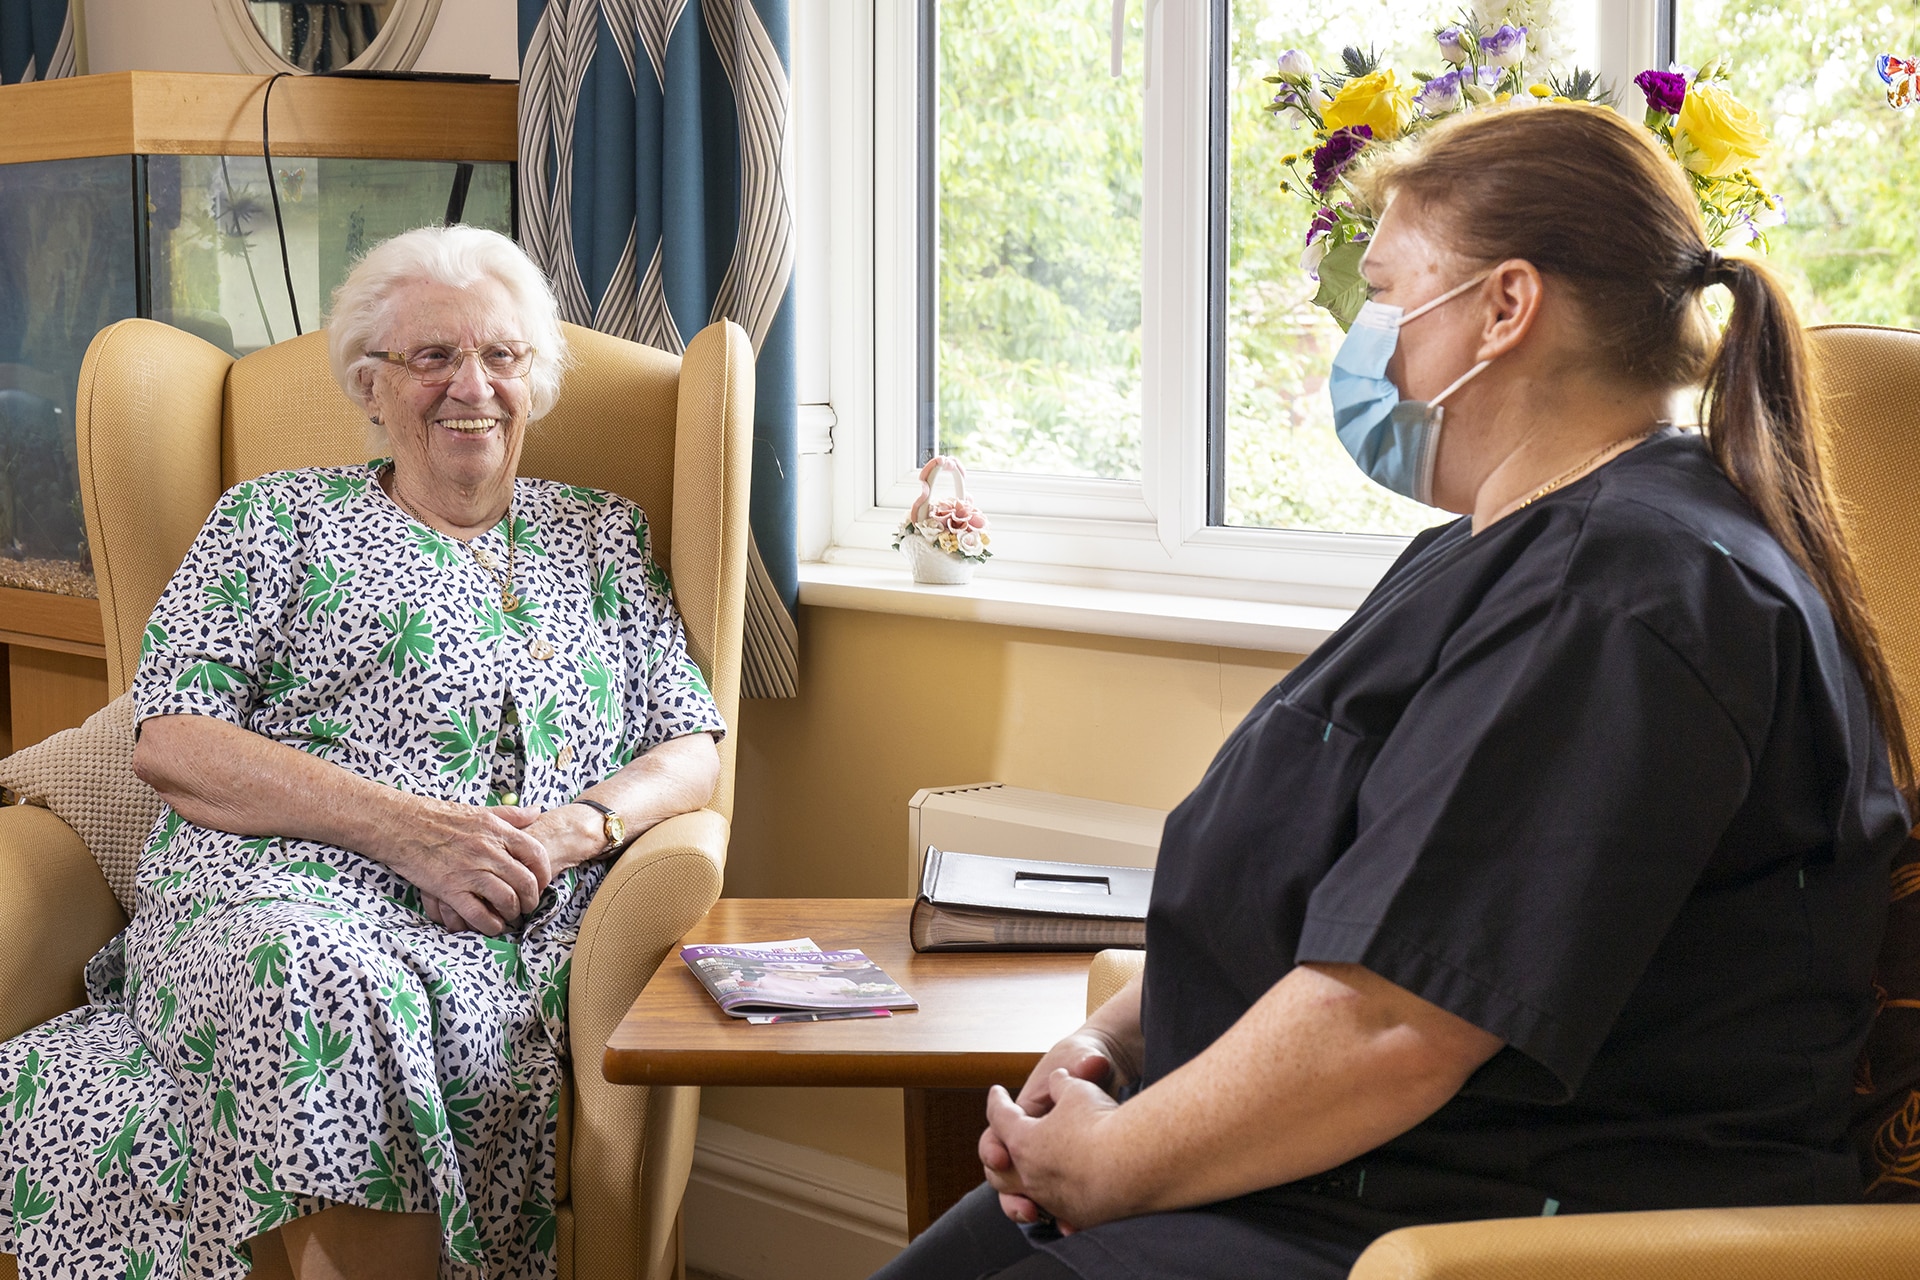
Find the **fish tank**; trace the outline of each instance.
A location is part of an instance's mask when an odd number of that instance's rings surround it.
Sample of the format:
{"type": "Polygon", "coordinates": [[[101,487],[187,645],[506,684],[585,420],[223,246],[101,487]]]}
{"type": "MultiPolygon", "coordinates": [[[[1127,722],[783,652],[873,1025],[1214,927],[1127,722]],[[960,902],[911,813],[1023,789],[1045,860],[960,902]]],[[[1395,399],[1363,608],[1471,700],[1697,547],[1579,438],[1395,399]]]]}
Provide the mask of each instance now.
{"type": "Polygon", "coordinates": [[[110,323],[137,315],[175,325],[237,356],[320,327],[329,296],[364,249],[401,231],[454,219],[512,235],[514,170],[512,162],[286,156],[267,160],[255,154],[131,154],[0,163],[0,585],[88,598],[96,595],[81,504],[73,424],[80,365],[93,335],[110,323]]]}

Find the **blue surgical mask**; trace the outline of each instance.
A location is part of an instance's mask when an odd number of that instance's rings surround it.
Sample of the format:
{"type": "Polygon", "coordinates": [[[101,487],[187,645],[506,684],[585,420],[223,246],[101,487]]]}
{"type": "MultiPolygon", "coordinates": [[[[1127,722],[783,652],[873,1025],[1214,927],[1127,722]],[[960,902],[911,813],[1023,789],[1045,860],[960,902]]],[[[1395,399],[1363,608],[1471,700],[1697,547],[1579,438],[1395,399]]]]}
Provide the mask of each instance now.
{"type": "Polygon", "coordinates": [[[1333,361],[1328,385],[1337,436],[1354,461],[1376,484],[1431,506],[1434,468],[1444,416],[1443,400],[1490,364],[1482,360],[1429,401],[1406,400],[1386,373],[1402,326],[1480,284],[1485,274],[1467,281],[1406,313],[1400,307],[1369,300],[1362,305],[1333,361]]]}

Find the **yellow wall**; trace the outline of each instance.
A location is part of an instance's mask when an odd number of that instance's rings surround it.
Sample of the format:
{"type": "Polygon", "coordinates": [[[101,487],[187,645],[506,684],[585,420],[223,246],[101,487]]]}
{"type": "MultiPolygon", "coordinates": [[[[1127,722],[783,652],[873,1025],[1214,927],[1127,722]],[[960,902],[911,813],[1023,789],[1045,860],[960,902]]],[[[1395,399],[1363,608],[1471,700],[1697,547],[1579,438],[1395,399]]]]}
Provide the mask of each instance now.
{"type": "MultiPolygon", "coordinates": [[[[725,890],[732,897],[899,897],[906,869],[906,802],[921,787],[988,781],[1165,809],[1177,803],[1196,782],[1227,732],[1297,658],[1293,656],[940,621],[834,609],[802,608],[802,695],[790,701],[743,701],[739,719],[738,793],[725,890]]],[[[703,1113],[743,1128],[899,1172],[903,1171],[901,1106],[897,1090],[710,1089],[704,1094],[703,1113]]]]}

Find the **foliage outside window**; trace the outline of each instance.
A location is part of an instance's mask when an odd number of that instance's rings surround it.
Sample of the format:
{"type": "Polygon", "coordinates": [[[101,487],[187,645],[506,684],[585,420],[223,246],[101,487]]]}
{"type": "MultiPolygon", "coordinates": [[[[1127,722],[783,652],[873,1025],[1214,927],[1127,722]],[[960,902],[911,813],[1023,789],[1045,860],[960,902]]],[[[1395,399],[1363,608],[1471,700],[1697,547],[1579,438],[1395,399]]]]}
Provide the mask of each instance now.
{"type": "Polygon", "coordinates": [[[1920,16],[1912,6],[1845,0],[1813,6],[1757,0],[1679,0],[1676,48],[1680,63],[1697,66],[1725,54],[1733,65],[1731,88],[1768,121],[1775,147],[1770,167],[1773,187],[1785,200],[1788,222],[1768,232],[1770,263],[1783,270],[1805,323],[1856,322],[1910,327],[1920,322],[1920,225],[1914,217],[1912,162],[1920,158],[1920,121],[1913,110],[1891,110],[1874,67],[1878,53],[1909,56],[1920,49],[1920,16]]]}
{"type": "Polygon", "coordinates": [[[1132,480],[1141,474],[1142,95],[1140,39],[1135,26],[1122,79],[1107,74],[1106,0],[1036,0],[1019,4],[949,0],[929,7],[938,31],[938,448],[977,469],[1132,480]]]}

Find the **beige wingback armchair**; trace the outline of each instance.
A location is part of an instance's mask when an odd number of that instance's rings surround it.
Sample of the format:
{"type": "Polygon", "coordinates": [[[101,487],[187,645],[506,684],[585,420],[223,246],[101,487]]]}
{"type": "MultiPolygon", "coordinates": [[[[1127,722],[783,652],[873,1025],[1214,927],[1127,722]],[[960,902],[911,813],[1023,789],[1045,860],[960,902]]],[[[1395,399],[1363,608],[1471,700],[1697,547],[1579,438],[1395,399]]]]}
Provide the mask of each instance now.
{"type": "MultiPolygon", "coordinates": [[[[125,691],[136,666],[145,619],[220,493],[230,485],[275,469],[360,461],[368,454],[365,422],[330,379],[323,333],[290,340],[237,360],[195,337],[149,320],[111,325],[94,339],[82,368],[76,427],[87,528],[99,584],[111,690],[125,691]]],[[[609,1086],[599,1068],[606,1038],[675,940],[712,905],[720,892],[733,798],[735,749],[731,737],[721,745],[721,778],[708,808],[660,823],[623,853],[586,914],[573,962],[570,1012],[575,1071],[562,1103],[558,1199],[560,1275],[585,1280],[655,1280],[679,1269],[678,1211],[691,1166],[698,1090],[609,1086]]],[[[575,363],[556,409],[529,428],[521,474],[610,489],[637,501],[648,512],[656,556],[669,568],[690,646],[728,723],[736,719],[742,642],[753,365],[749,342],[739,326],[721,322],[697,335],[683,358],[568,325],[575,363]]],[[[90,854],[71,829],[44,810],[16,806],[0,815],[0,1038],[83,1002],[79,966],[125,922],[90,854]]],[[[284,1267],[267,1249],[256,1262],[256,1276],[284,1267]]],[[[0,1256],[0,1277],[12,1275],[13,1259],[0,1256]]]]}
{"type": "MultiPolygon", "coordinates": [[[[1920,1274],[1920,1203],[1662,1211],[1480,1221],[1408,1228],[1384,1235],[1362,1255],[1350,1273],[1352,1280],[1753,1280],[1758,1276],[1797,1280],[1906,1280],[1920,1274]]],[[[1848,512],[1848,536],[1900,695],[1902,715],[1910,737],[1920,732],[1920,488],[1920,332],[1860,325],[1829,325],[1809,330],[1830,476],[1848,512]]],[[[1144,952],[1105,952],[1097,956],[1089,979],[1088,1010],[1098,1007],[1144,966],[1144,952]]]]}

